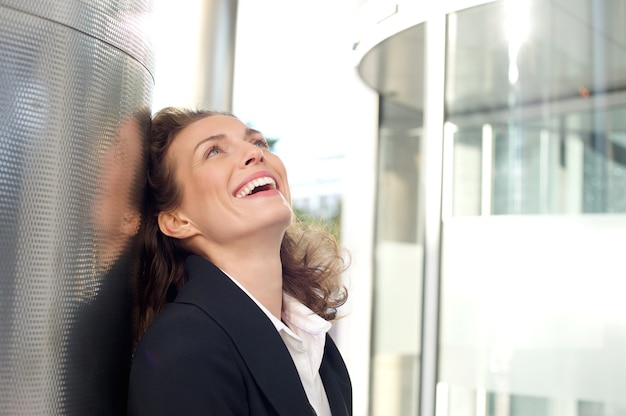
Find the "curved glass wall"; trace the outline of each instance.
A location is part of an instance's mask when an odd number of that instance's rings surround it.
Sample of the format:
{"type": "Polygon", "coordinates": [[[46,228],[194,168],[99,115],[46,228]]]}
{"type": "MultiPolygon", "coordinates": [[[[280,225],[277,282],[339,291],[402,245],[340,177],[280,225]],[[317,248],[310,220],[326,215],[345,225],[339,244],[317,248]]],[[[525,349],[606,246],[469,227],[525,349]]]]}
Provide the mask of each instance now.
{"type": "Polygon", "coordinates": [[[580,1],[574,2],[502,1],[448,15],[448,31],[446,101],[446,115],[453,137],[452,215],[610,213],[626,213],[626,188],[624,184],[626,161],[626,16],[626,3],[618,1],[580,1]]]}
{"type": "Polygon", "coordinates": [[[423,70],[414,66],[415,62],[423,62],[424,27],[417,26],[399,34],[389,41],[381,43],[368,54],[360,68],[361,76],[378,85],[383,92],[380,100],[376,223],[372,328],[372,344],[370,409],[372,415],[399,416],[417,414],[419,379],[423,247],[419,184],[421,178],[420,159],[423,124],[423,100],[414,100],[415,96],[422,96],[423,70]],[[416,81],[408,89],[405,80],[408,74],[416,81]]]}
{"type": "Polygon", "coordinates": [[[441,298],[438,409],[449,416],[480,415],[555,415],[574,416],[626,414],[626,397],[621,386],[626,385],[626,312],[618,294],[626,290],[621,259],[626,238],[626,2],[610,0],[497,1],[447,15],[447,26],[441,298]]]}
{"type": "MultiPolygon", "coordinates": [[[[373,318],[371,415],[416,415],[426,410],[428,376],[420,380],[422,347],[431,343],[422,333],[423,288],[425,259],[440,257],[436,406],[436,416],[601,416],[626,415],[626,354],[626,309],[620,295],[626,291],[622,259],[626,238],[626,2],[619,0],[515,0],[450,2],[438,3],[439,12],[423,13],[424,22],[389,37],[366,53],[359,66],[360,76],[381,95],[373,318]],[[442,146],[441,216],[434,225],[424,213],[433,200],[422,195],[424,177],[425,149],[442,146]],[[436,38],[438,24],[445,15],[445,57],[434,59],[426,52],[425,32],[436,38]],[[424,229],[441,227],[440,246],[424,245],[424,229]],[[439,91],[425,75],[445,73],[445,89],[439,91]],[[449,13],[452,4],[482,4],[449,13]],[[442,125],[423,114],[444,112],[442,125]]],[[[400,14],[416,3],[408,1],[395,9],[400,14]]]]}

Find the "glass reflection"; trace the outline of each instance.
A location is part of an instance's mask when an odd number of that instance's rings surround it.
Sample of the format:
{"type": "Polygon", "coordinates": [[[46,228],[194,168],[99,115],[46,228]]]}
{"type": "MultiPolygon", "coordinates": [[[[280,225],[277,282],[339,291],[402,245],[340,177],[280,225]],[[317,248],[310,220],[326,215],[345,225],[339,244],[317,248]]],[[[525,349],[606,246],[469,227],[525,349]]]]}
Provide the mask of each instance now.
{"type": "Polygon", "coordinates": [[[419,217],[418,192],[420,173],[420,154],[419,149],[422,132],[422,117],[420,113],[389,100],[382,100],[381,105],[381,118],[379,140],[379,171],[377,198],[374,305],[372,322],[373,326],[372,359],[372,390],[371,403],[372,415],[397,416],[417,413],[421,310],[421,303],[415,300],[421,299],[422,283],[422,261],[423,255],[422,230],[418,223],[419,217]]]}
{"type": "Polygon", "coordinates": [[[457,126],[454,143],[453,215],[624,213],[626,209],[623,182],[626,164],[626,149],[624,141],[626,134],[626,53],[625,4],[618,2],[584,1],[573,3],[530,1],[519,2],[503,1],[469,9],[449,16],[449,41],[446,94],[446,119],[457,126]],[[485,127],[489,128],[493,147],[483,150],[486,138],[485,127]],[[532,27],[527,27],[527,15],[532,16],[532,27]],[[487,201],[491,206],[480,206],[487,201]]]}
{"type": "Polygon", "coordinates": [[[496,1],[448,15],[445,121],[453,127],[444,170],[447,181],[444,193],[451,196],[442,234],[441,323],[438,400],[445,402],[448,416],[494,415],[603,416],[626,414],[625,395],[613,386],[625,384],[626,363],[621,352],[626,346],[626,315],[615,293],[623,293],[623,268],[619,260],[626,232],[626,2],[609,0],[551,1],[530,0],[518,2],[496,1]]]}

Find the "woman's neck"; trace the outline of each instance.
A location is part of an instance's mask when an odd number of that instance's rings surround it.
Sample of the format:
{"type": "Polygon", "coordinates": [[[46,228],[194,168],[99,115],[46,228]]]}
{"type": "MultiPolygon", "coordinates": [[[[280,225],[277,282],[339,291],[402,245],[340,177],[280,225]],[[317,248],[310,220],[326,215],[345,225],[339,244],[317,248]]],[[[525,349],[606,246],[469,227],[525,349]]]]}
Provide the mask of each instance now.
{"type": "Polygon", "coordinates": [[[209,251],[202,254],[218,267],[235,279],[255,298],[275,316],[280,320],[282,307],[282,265],[280,257],[280,245],[273,247],[267,243],[263,245],[227,247],[215,247],[209,251]]]}

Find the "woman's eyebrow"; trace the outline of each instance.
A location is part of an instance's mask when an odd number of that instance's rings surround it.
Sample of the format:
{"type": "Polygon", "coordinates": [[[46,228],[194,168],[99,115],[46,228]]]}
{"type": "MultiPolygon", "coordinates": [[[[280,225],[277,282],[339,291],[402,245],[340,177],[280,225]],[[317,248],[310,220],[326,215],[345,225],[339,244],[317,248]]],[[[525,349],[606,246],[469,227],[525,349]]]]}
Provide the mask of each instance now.
{"type": "Polygon", "coordinates": [[[262,137],[262,133],[259,131],[251,128],[247,128],[246,131],[246,137],[249,137],[255,135],[261,135],[262,137]]]}
{"type": "Polygon", "coordinates": [[[194,152],[195,153],[198,148],[203,144],[207,142],[212,141],[223,140],[226,136],[225,134],[221,133],[219,134],[213,135],[208,137],[201,140],[195,145],[193,153],[194,152]]]}

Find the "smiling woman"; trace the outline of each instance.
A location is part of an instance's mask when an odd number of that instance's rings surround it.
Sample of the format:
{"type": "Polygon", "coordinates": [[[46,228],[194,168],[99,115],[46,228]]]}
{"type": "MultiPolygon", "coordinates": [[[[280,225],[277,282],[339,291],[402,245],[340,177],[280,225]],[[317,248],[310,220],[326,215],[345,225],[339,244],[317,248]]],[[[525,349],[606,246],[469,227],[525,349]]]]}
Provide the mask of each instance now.
{"type": "Polygon", "coordinates": [[[331,235],[323,231],[306,228],[294,219],[286,170],[280,159],[270,151],[263,135],[227,113],[166,108],[155,115],[151,135],[146,206],[142,228],[144,238],[143,271],[139,284],[139,330],[130,381],[129,415],[183,414],[188,415],[352,415],[351,383],[343,360],[328,332],[340,306],[346,301],[347,293],[340,280],[346,266],[339,246],[331,235]]]}

